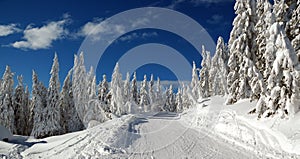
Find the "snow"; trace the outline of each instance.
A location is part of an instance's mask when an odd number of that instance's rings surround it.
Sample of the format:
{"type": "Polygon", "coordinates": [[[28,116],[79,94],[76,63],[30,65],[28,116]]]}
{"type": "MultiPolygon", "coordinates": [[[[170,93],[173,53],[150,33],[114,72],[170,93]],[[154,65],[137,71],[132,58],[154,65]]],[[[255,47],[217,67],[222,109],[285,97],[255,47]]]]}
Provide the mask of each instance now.
{"type": "Polygon", "coordinates": [[[294,118],[286,119],[282,119],[278,117],[263,119],[265,118],[257,119],[256,114],[246,114],[257,104],[247,99],[241,100],[234,104],[229,106],[224,104],[227,97],[217,96],[199,100],[197,104],[181,113],[180,114],[167,112],[126,115],[101,123],[94,121],[89,123],[90,127],[85,130],[58,136],[54,136],[42,139],[35,139],[30,137],[18,136],[13,136],[9,143],[4,142],[0,142],[0,157],[8,156],[7,157],[19,156],[19,158],[92,158],[208,158],[297,158],[300,153],[300,114],[295,114],[294,118]]]}
{"type": "Polygon", "coordinates": [[[0,139],[2,142],[5,138],[6,139],[10,140],[12,136],[12,133],[5,127],[1,125],[0,126],[0,139]]]}

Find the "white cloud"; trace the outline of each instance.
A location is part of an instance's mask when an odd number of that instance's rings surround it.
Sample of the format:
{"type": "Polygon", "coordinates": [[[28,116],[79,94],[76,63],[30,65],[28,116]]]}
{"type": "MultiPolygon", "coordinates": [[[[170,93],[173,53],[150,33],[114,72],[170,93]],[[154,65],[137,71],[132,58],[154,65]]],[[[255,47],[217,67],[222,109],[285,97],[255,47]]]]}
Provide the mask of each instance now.
{"type": "Polygon", "coordinates": [[[146,39],[152,37],[158,36],[158,33],[157,32],[153,32],[137,33],[136,32],[120,37],[117,42],[120,41],[126,41],[130,42],[132,40],[139,38],[146,39]]]}
{"type": "Polygon", "coordinates": [[[217,14],[213,15],[209,20],[208,18],[207,23],[212,24],[218,24],[222,22],[223,18],[223,16],[222,15],[218,15],[217,14]]]}
{"type": "Polygon", "coordinates": [[[108,24],[107,22],[98,20],[94,20],[96,21],[86,23],[81,29],[78,34],[80,36],[89,36],[93,38],[95,40],[99,40],[101,37],[101,33],[102,35],[107,34],[105,35],[114,34],[124,34],[125,32],[125,27],[121,25],[108,24]]]}
{"type": "Polygon", "coordinates": [[[33,49],[31,50],[45,49],[51,47],[53,41],[64,38],[64,36],[68,34],[68,30],[64,27],[69,21],[68,16],[63,15],[64,19],[59,21],[52,21],[41,27],[33,27],[32,25],[28,25],[24,32],[23,40],[21,41],[17,41],[11,44],[11,46],[16,48],[23,49],[33,49]]]}
{"type": "Polygon", "coordinates": [[[16,27],[18,26],[15,24],[10,24],[8,25],[0,25],[0,37],[3,36],[7,36],[14,33],[19,32],[22,30],[16,27]]]}
{"type": "Polygon", "coordinates": [[[195,5],[193,6],[198,6],[202,4],[209,5],[214,3],[227,2],[232,2],[235,0],[173,0],[171,4],[165,7],[171,9],[176,9],[178,6],[179,5],[182,3],[189,3],[195,5]]]}

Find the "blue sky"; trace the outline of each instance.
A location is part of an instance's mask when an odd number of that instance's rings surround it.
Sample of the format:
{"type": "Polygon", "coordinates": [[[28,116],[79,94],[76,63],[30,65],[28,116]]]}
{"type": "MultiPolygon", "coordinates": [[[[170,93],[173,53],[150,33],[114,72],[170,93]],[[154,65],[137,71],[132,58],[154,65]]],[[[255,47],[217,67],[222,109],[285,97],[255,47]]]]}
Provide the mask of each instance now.
{"type": "MultiPolygon", "coordinates": [[[[182,13],[190,17],[199,23],[210,35],[215,42],[220,35],[227,41],[232,27],[231,24],[234,17],[234,0],[160,0],[156,1],[142,0],[127,0],[75,1],[60,1],[56,0],[48,1],[29,0],[25,1],[11,0],[0,0],[0,74],[3,74],[6,65],[10,66],[15,75],[23,75],[25,84],[31,86],[31,79],[32,69],[37,72],[41,81],[48,86],[49,75],[55,51],[58,54],[60,66],[60,77],[62,82],[68,71],[73,65],[73,60],[74,54],[77,54],[83,41],[89,33],[89,27],[94,26],[108,18],[124,11],[131,9],[143,7],[160,7],[172,9],[182,13]]],[[[189,62],[196,61],[198,66],[200,65],[201,57],[195,48],[187,41],[178,35],[162,30],[150,28],[128,32],[124,34],[113,42],[109,46],[101,58],[102,62],[99,65],[96,70],[98,80],[101,80],[102,74],[106,73],[110,81],[111,72],[114,66],[121,56],[129,50],[140,45],[150,43],[157,43],[167,45],[173,48],[182,54],[189,62]]],[[[148,64],[137,69],[138,80],[141,80],[144,74],[159,76],[163,80],[176,80],[175,76],[168,68],[155,64],[148,64]]]]}

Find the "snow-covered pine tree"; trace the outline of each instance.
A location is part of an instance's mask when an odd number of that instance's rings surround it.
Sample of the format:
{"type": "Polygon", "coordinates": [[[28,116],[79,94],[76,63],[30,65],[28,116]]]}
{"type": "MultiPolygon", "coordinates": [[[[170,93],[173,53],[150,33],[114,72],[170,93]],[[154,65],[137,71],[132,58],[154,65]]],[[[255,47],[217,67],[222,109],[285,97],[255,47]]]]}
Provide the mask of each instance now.
{"type": "Polygon", "coordinates": [[[179,112],[181,112],[183,110],[182,105],[183,107],[182,102],[182,92],[181,94],[182,90],[183,89],[178,89],[176,96],[176,100],[175,98],[176,102],[175,100],[176,110],[174,111],[179,112]]]}
{"type": "Polygon", "coordinates": [[[189,96],[190,96],[191,92],[190,94],[190,90],[189,87],[183,85],[182,92],[182,109],[188,109],[192,106],[192,102],[189,96]]]}
{"type": "Polygon", "coordinates": [[[61,125],[64,131],[64,133],[73,132],[81,130],[84,128],[83,124],[79,117],[74,104],[73,97],[72,85],[71,80],[72,70],[70,70],[64,81],[64,82],[61,93],[60,92],[60,97],[59,101],[61,113],[61,125]]]}
{"type": "Polygon", "coordinates": [[[154,79],[153,74],[151,74],[149,84],[149,104],[151,105],[155,102],[155,98],[154,85],[154,79]]]}
{"type": "Polygon", "coordinates": [[[6,68],[2,78],[2,81],[0,89],[0,125],[2,125],[8,129],[12,132],[15,132],[14,118],[13,101],[13,90],[14,82],[13,78],[14,74],[11,71],[10,67],[8,66],[6,66],[6,68]]]}
{"type": "Polygon", "coordinates": [[[120,64],[116,63],[112,76],[112,78],[110,90],[109,94],[111,95],[111,106],[110,108],[111,112],[118,116],[121,116],[124,112],[122,111],[126,110],[124,108],[124,99],[123,92],[122,88],[123,88],[122,80],[122,76],[119,71],[119,65],[120,64]]]}
{"type": "Polygon", "coordinates": [[[150,110],[148,107],[149,105],[149,98],[147,84],[147,78],[145,74],[144,77],[144,78],[141,84],[140,91],[140,99],[139,104],[141,108],[142,113],[143,112],[146,112],[150,110]]]}
{"type": "Polygon", "coordinates": [[[32,131],[31,132],[31,136],[33,136],[36,138],[41,138],[49,136],[47,134],[48,132],[46,131],[47,127],[46,117],[45,116],[46,112],[46,108],[47,100],[47,90],[45,86],[38,80],[38,77],[34,70],[33,72],[32,77],[32,83],[33,81],[32,88],[32,92],[31,111],[31,115],[30,122],[28,122],[33,124],[31,125],[30,126],[32,131]]]}
{"type": "Polygon", "coordinates": [[[171,84],[169,88],[166,92],[166,100],[164,108],[165,112],[166,111],[174,112],[175,110],[175,99],[173,91],[173,88],[171,84]]]}
{"type": "Polygon", "coordinates": [[[134,72],[132,81],[131,82],[131,97],[132,101],[134,101],[137,105],[139,102],[139,96],[138,92],[137,83],[136,72],[134,72]]]}
{"type": "Polygon", "coordinates": [[[257,59],[255,54],[257,49],[256,42],[255,43],[256,36],[254,28],[256,21],[255,11],[256,3],[254,0],[237,0],[234,7],[235,11],[237,15],[234,20],[233,24],[233,28],[231,32],[229,42],[230,54],[228,63],[229,69],[227,80],[229,93],[230,95],[226,102],[227,104],[231,104],[237,101],[237,100],[250,97],[252,94],[251,81],[255,78],[260,79],[258,74],[252,73],[251,76],[247,73],[257,69],[252,67],[256,67],[255,63],[257,59]]]}
{"type": "Polygon", "coordinates": [[[219,37],[218,40],[216,48],[216,52],[213,58],[212,57],[211,67],[209,75],[209,80],[211,83],[212,90],[211,95],[223,95],[227,94],[227,86],[226,82],[227,72],[227,63],[226,63],[228,54],[227,56],[225,45],[222,37],[219,37]]]}
{"type": "Polygon", "coordinates": [[[28,115],[26,110],[27,108],[26,98],[23,83],[23,79],[22,75],[17,77],[18,81],[18,85],[16,87],[13,99],[13,103],[14,113],[15,119],[14,124],[16,128],[15,131],[16,129],[15,133],[21,135],[26,135],[26,126],[27,120],[26,116],[28,115]]]}
{"type": "MultiPolygon", "coordinates": [[[[257,45],[256,57],[257,59],[255,63],[256,66],[260,73],[263,74],[266,68],[265,62],[266,64],[265,57],[266,47],[267,43],[266,41],[268,37],[268,31],[270,27],[273,23],[270,18],[272,15],[271,11],[272,7],[272,6],[269,1],[270,0],[257,0],[256,13],[256,14],[258,18],[257,22],[255,26],[255,31],[257,35],[255,41],[257,45]]],[[[265,80],[263,81],[266,81],[266,79],[264,78],[265,80]]]]}
{"type": "Polygon", "coordinates": [[[24,135],[29,136],[31,132],[32,124],[30,120],[31,116],[30,117],[31,113],[30,111],[31,109],[31,105],[30,94],[28,86],[26,85],[25,89],[24,98],[24,105],[25,109],[24,107],[25,121],[25,128],[24,135]]]}
{"type": "Polygon", "coordinates": [[[101,82],[98,87],[98,99],[100,100],[102,107],[103,110],[108,113],[109,111],[110,113],[110,109],[109,105],[110,101],[108,94],[109,90],[109,87],[105,73],[102,77],[103,78],[101,82]]]}
{"type": "Polygon", "coordinates": [[[154,112],[163,110],[164,104],[165,104],[165,100],[162,92],[162,88],[161,84],[160,79],[161,78],[157,77],[156,87],[155,96],[155,103],[152,104],[152,109],[154,112]]]}
{"type": "Polygon", "coordinates": [[[298,57],[298,61],[300,61],[300,29],[300,0],[297,0],[296,8],[293,10],[291,18],[288,22],[287,26],[287,30],[290,36],[290,39],[292,43],[292,47],[293,46],[298,57]]]}
{"type": "Polygon", "coordinates": [[[59,72],[59,66],[57,54],[55,52],[55,56],[54,56],[52,68],[50,73],[51,75],[49,82],[48,92],[47,101],[47,106],[45,112],[46,113],[44,117],[47,119],[45,119],[46,121],[47,125],[45,129],[45,135],[48,136],[58,135],[62,133],[62,128],[60,124],[61,117],[60,116],[60,112],[59,97],[60,91],[59,72]]]}
{"type": "Polygon", "coordinates": [[[203,57],[201,64],[202,67],[200,71],[200,79],[199,83],[200,89],[200,94],[202,98],[205,98],[210,96],[211,88],[211,84],[209,80],[209,74],[211,61],[210,56],[210,52],[206,51],[204,46],[202,46],[202,59],[203,57]]]}
{"type": "Polygon", "coordinates": [[[124,98],[125,102],[130,101],[130,76],[129,72],[127,72],[126,77],[124,84],[124,89],[123,87],[124,91],[124,98]]]}
{"type": "MultiPolygon", "coordinates": [[[[266,104],[268,111],[265,112],[264,116],[268,116],[274,114],[278,112],[283,115],[292,115],[299,110],[299,105],[298,107],[300,97],[299,90],[300,86],[299,82],[300,78],[300,67],[299,62],[296,57],[297,57],[291,44],[285,32],[284,25],[281,21],[280,23],[276,22],[271,26],[271,30],[278,34],[277,38],[273,40],[275,40],[275,44],[277,49],[276,52],[276,56],[270,75],[268,79],[268,88],[271,92],[267,95],[266,104]]],[[[263,110],[262,106],[259,107],[263,110]]]]}
{"type": "Polygon", "coordinates": [[[201,94],[200,96],[200,92],[199,88],[200,90],[199,79],[198,70],[197,70],[195,62],[193,60],[192,75],[191,85],[192,93],[193,95],[196,100],[199,98],[200,98],[201,94]]]}
{"type": "Polygon", "coordinates": [[[79,58],[76,54],[74,57],[74,62],[72,80],[72,85],[74,101],[75,107],[79,116],[79,117],[82,121],[86,113],[88,101],[88,86],[86,78],[87,77],[86,70],[84,63],[84,55],[82,51],[79,56],[79,58]]]}

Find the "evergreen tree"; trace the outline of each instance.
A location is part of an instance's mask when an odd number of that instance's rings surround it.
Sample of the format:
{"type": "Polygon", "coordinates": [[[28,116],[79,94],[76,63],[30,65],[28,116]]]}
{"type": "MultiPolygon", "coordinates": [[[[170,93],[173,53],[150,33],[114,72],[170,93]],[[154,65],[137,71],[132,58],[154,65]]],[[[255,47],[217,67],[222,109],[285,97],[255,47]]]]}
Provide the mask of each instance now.
{"type": "Polygon", "coordinates": [[[192,75],[191,87],[193,95],[196,99],[200,98],[201,94],[200,96],[200,92],[199,88],[200,90],[199,79],[198,73],[195,62],[193,60],[192,75]]]}
{"type": "Polygon", "coordinates": [[[175,98],[173,92],[173,88],[171,84],[170,86],[166,93],[166,100],[164,110],[167,111],[174,112],[175,110],[175,98]]]}
{"type": "Polygon", "coordinates": [[[209,81],[209,74],[211,61],[210,56],[210,52],[206,51],[203,45],[202,48],[202,59],[203,57],[201,64],[202,67],[200,71],[200,79],[199,83],[200,87],[200,93],[201,97],[205,98],[210,96],[211,88],[211,83],[209,81]]]}
{"type": "Polygon", "coordinates": [[[23,83],[23,78],[22,76],[18,76],[17,78],[18,80],[18,84],[15,90],[13,101],[14,115],[15,119],[14,124],[16,128],[16,129],[15,133],[21,135],[26,135],[26,126],[27,120],[26,116],[29,114],[26,114],[27,104],[25,98],[26,98],[23,83]]]}
{"type": "Polygon", "coordinates": [[[275,39],[275,44],[277,49],[276,51],[276,55],[270,75],[268,79],[268,89],[270,90],[266,97],[265,101],[258,103],[257,107],[259,115],[265,112],[262,111],[268,109],[263,116],[268,116],[274,114],[278,112],[283,115],[292,115],[297,112],[299,108],[298,104],[300,99],[299,92],[300,84],[299,86],[300,72],[300,66],[293,48],[290,42],[285,33],[284,29],[284,25],[281,21],[281,23],[277,23],[273,24],[271,28],[272,31],[278,34],[275,39]],[[265,105],[268,108],[264,108],[265,105]]]}
{"type": "Polygon", "coordinates": [[[130,101],[130,76],[129,72],[127,72],[126,77],[126,79],[124,83],[124,100],[127,101],[125,102],[130,101]]]}
{"type": "Polygon", "coordinates": [[[139,98],[137,86],[136,72],[134,72],[132,81],[131,82],[131,99],[137,104],[138,104],[139,98]]]}
{"type": "Polygon", "coordinates": [[[295,8],[292,13],[291,19],[288,22],[287,27],[287,31],[289,34],[290,39],[297,55],[298,59],[299,62],[300,60],[300,28],[299,30],[300,26],[300,0],[297,0],[297,3],[295,8]]]}
{"type": "Polygon", "coordinates": [[[260,76],[259,72],[253,73],[257,69],[255,63],[257,59],[256,55],[255,55],[257,48],[255,40],[256,38],[256,33],[254,29],[255,24],[257,20],[255,14],[255,10],[256,4],[254,0],[246,0],[248,1],[241,0],[237,0],[234,7],[235,11],[237,15],[233,23],[233,28],[231,32],[229,42],[230,54],[228,64],[230,70],[227,79],[228,88],[230,96],[227,100],[226,104],[231,104],[235,102],[239,99],[247,98],[252,96],[253,90],[251,82],[254,78],[260,80],[260,76]],[[247,74],[251,71],[250,75],[247,74]]]}
{"type": "Polygon", "coordinates": [[[14,118],[13,101],[13,87],[14,83],[13,78],[14,74],[11,71],[10,67],[6,65],[6,69],[3,75],[0,90],[0,125],[2,125],[8,129],[12,132],[15,132],[14,118]]]}
{"type": "Polygon", "coordinates": [[[64,82],[61,93],[60,94],[59,105],[60,103],[61,121],[61,127],[63,128],[64,132],[65,133],[69,132],[73,132],[77,131],[82,130],[84,126],[83,125],[79,117],[75,107],[73,99],[73,95],[71,79],[72,70],[70,70],[64,81],[64,82]]]}
{"type": "Polygon", "coordinates": [[[47,127],[46,118],[45,113],[46,115],[46,104],[47,90],[43,84],[38,80],[38,77],[34,70],[33,72],[32,79],[33,84],[32,85],[32,93],[31,112],[31,118],[29,123],[31,123],[33,124],[29,126],[33,128],[29,128],[32,129],[31,136],[33,136],[36,138],[41,138],[46,137],[48,136],[48,132],[46,131],[47,127]]]}
{"type": "Polygon", "coordinates": [[[25,126],[24,135],[29,136],[31,132],[32,127],[32,123],[29,123],[33,121],[30,120],[31,118],[30,114],[31,115],[30,109],[31,111],[31,100],[28,98],[30,98],[30,94],[28,86],[25,87],[24,100],[24,111],[25,117],[24,115],[25,119],[25,126]]]}
{"type": "Polygon", "coordinates": [[[57,54],[55,52],[55,56],[54,56],[52,68],[50,73],[51,75],[49,83],[47,101],[47,107],[45,114],[47,126],[47,130],[45,135],[49,136],[58,135],[62,133],[62,129],[60,123],[60,112],[59,97],[60,91],[59,72],[59,66],[57,54]]]}
{"type": "Polygon", "coordinates": [[[178,91],[176,95],[176,102],[175,100],[176,110],[174,111],[178,112],[181,112],[183,110],[182,105],[183,107],[182,102],[182,96],[181,89],[178,89],[178,91]]]}
{"type": "Polygon", "coordinates": [[[154,78],[152,73],[150,78],[149,85],[149,102],[151,106],[155,101],[154,85],[154,78]]]}
{"type": "MultiPolygon", "coordinates": [[[[82,51],[79,56],[75,55],[74,58],[73,74],[72,79],[72,85],[73,95],[75,107],[79,116],[79,117],[82,121],[82,123],[87,110],[89,94],[88,93],[88,87],[86,69],[84,63],[84,55],[82,51]]],[[[89,123],[83,123],[86,128],[87,126],[87,124],[89,123]]]]}
{"type": "Polygon", "coordinates": [[[149,110],[148,107],[149,103],[150,105],[149,100],[149,99],[147,84],[147,80],[146,75],[144,75],[144,79],[141,84],[140,93],[140,99],[139,104],[141,108],[141,111],[147,112],[149,110]]]}
{"type": "Polygon", "coordinates": [[[216,48],[216,52],[213,58],[212,57],[211,67],[209,75],[209,80],[211,83],[212,95],[223,95],[227,94],[227,87],[226,83],[227,71],[227,65],[226,61],[227,59],[227,55],[225,45],[222,37],[219,37],[218,40],[216,48]]]}
{"type": "Polygon", "coordinates": [[[121,116],[124,112],[124,98],[122,90],[123,85],[122,82],[122,76],[119,71],[119,65],[120,64],[116,63],[112,76],[111,87],[109,94],[111,95],[111,109],[110,107],[111,112],[118,116],[121,116]]]}

